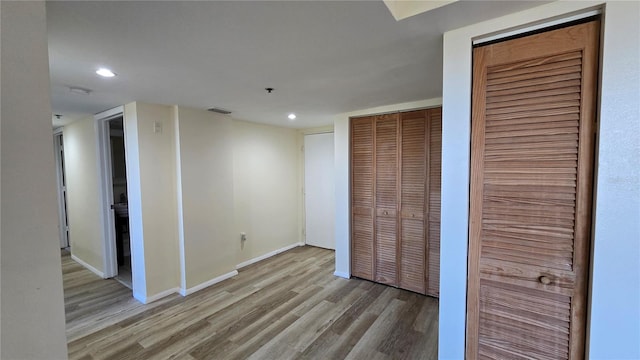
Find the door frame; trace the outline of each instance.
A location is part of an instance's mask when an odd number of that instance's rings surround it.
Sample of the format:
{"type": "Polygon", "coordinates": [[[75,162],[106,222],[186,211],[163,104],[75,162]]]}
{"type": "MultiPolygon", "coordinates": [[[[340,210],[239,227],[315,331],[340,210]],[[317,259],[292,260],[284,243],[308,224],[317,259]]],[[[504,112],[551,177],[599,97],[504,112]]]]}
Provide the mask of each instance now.
{"type": "Polygon", "coordinates": [[[103,258],[104,278],[111,278],[116,276],[118,272],[115,237],[115,219],[114,212],[111,207],[113,196],[113,191],[110,144],[109,133],[109,121],[124,116],[124,106],[120,106],[94,115],[94,121],[96,138],[97,154],[97,168],[99,176],[100,195],[102,251],[103,258]]]}
{"type": "MultiPolygon", "coordinates": [[[[543,33],[567,26],[571,26],[583,20],[599,16],[600,41],[597,50],[597,73],[595,77],[595,88],[596,98],[593,104],[595,114],[592,144],[592,173],[589,187],[590,196],[589,207],[591,213],[588,219],[589,223],[590,234],[585,241],[589,244],[585,245],[587,255],[584,288],[584,303],[582,307],[584,312],[582,352],[581,356],[588,356],[588,352],[591,321],[591,290],[593,265],[592,265],[594,238],[596,190],[598,147],[599,135],[597,131],[600,113],[600,101],[604,21],[603,8],[599,7],[578,11],[572,14],[561,15],[532,24],[473,38],[470,50],[471,54],[476,46],[490,44],[509,40],[538,33],[543,33]]],[[[469,287],[472,248],[471,239],[472,227],[471,223],[472,207],[473,159],[474,155],[473,140],[473,100],[474,84],[473,79],[475,60],[471,55],[471,61],[469,94],[471,102],[469,106],[469,153],[467,174],[469,185],[467,196],[468,211],[467,216],[467,244],[466,249],[467,261],[465,271],[466,278],[465,292],[464,355],[468,358],[469,344],[469,287]]],[[[574,333],[569,333],[569,357],[575,349],[570,342],[574,340],[574,333]]],[[[571,312],[571,321],[575,321],[573,312],[571,312]]]]}
{"type": "Polygon", "coordinates": [[[63,166],[63,157],[64,145],[59,142],[63,137],[63,127],[54,129],[53,133],[56,168],[56,176],[58,208],[59,235],[60,247],[62,248],[66,248],[70,246],[68,234],[68,229],[66,203],[66,185],[64,175],[65,177],[63,166]]]}

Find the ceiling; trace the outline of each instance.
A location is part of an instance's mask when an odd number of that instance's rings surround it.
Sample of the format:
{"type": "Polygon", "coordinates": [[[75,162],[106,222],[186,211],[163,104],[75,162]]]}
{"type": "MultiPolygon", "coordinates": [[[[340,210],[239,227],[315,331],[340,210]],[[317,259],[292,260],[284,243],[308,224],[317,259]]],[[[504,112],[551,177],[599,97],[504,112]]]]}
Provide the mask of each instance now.
{"type": "Polygon", "coordinates": [[[218,107],[230,110],[236,119],[288,127],[305,128],[331,124],[334,114],[398,103],[440,97],[442,90],[442,35],[445,31],[539,5],[540,1],[459,1],[397,22],[382,1],[255,1],[168,2],[160,1],[99,2],[47,1],[47,17],[52,104],[54,114],[62,114],[62,119],[53,118],[55,127],[132,101],[180,105],[204,109],[218,107]],[[101,78],[94,73],[100,67],[108,67],[119,75],[113,78],[101,78]],[[89,96],[72,92],[69,87],[91,89],[89,96]],[[298,114],[295,122],[286,118],[290,112],[298,114]],[[270,95],[264,90],[267,86],[275,89],[270,95]]]}

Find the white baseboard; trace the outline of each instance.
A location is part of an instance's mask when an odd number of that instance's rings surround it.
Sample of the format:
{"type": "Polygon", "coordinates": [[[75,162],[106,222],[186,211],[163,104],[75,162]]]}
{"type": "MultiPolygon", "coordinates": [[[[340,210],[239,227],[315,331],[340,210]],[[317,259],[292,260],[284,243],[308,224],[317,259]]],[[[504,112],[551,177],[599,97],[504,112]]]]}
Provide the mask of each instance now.
{"type": "MultiPolygon", "coordinates": [[[[177,288],[169,289],[148,297],[141,294],[133,293],[134,298],[144,304],[147,304],[172,294],[177,293],[183,296],[186,296],[225,280],[237,275],[238,271],[234,270],[230,272],[217,277],[187,289],[183,288],[177,288]]],[[[298,242],[270,252],[260,256],[241,263],[236,266],[236,270],[268,258],[296,247],[305,246],[305,242],[298,242]]],[[[73,259],[77,261],[102,277],[102,273],[98,272],[96,269],[81,261],[73,259]]],[[[349,274],[337,273],[334,274],[341,277],[350,278],[349,274]]]]}
{"type": "Polygon", "coordinates": [[[236,269],[240,269],[242,268],[263,260],[289,250],[296,247],[303,246],[306,244],[303,242],[298,242],[270,252],[252,259],[245,261],[241,263],[236,266],[236,269]]]}
{"type": "Polygon", "coordinates": [[[105,277],[104,273],[79,258],[72,254],[71,255],[71,259],[80,264],[97,275],[104,279],[105,277]]]}
{"type": "Polygon", "coordinates": [[[135,293],[133,294],[134,298],[144,304],[148,304],[172,294],[177,293],[179,292],[179,288],[173,288],[161,292],[157,294],[148,297],[140,294],[135,293]]]}
{"type": "Polygon", "coordinates": [[[191,294],[208,287],[225,280],[237,275],[239,271],[234,270],[230,272],[217,277],[197,285],[188,289],[181,288],[177,291],[180,295],[185,296],[191,294]]]}
{"type": "Polygon", "coordinates": [[[336,271],[334,272],[334,276],[340,277],[348,279],[350,278],[350,274],[346,272],[336,271]]]}

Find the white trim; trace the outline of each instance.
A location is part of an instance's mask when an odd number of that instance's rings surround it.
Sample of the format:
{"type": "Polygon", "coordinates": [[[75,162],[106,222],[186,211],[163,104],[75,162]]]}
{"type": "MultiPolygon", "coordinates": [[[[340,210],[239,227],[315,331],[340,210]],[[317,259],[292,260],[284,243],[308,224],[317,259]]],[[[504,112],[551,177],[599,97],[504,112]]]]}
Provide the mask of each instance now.
{"type": "Polygon", "coordinates": [[[350,279],[351,277],[349,273],[340,271],[335,271],[334,274],[334,276],[341,277],[341,278],[350,279]]]}
{"type": "Polygon", "coordinates": [[[602,14],[602,9],[600,8],[586,11],[581,11],[576,14],[567,16],[565,15],[524,26],[515,28],[515,29],[503,31],[489,35],[484,35],[472,41],[473,46],[488,42],[502,39],[550,27],[575,21],[602,14]]]}
{"type": "Polygon", "coordinates": [[[104,279],[108,278],[103,275],[105,274],[76,256],[72,254],[71,255],[71,259],[78,263],[92,272],[104,279]]]}
{"type": "Polygon", "coordinates": [[[123,114],[127,183],[127,190],[129,213],[129,225],[131,256],[132,286],[135,299],[145,298],[147,293],[147,274],[145,264],[145,252],[144,233],[141,198],[140,153],[138,138],[138,132],[137,105],[135,102],[126,105],[124,114],[123,114]]]}
{"type": "Polygon", "coordinates": [[[184,217],[183,200],[181,158],[180,126],[179,115],[179,107],[175,105],[173,107],[175,146],[175,152],[176,156],[175,160],[176,170],[176,198],[177,202],[178,230],[179,257],[180,273],[180,288],[185,289],[187,285],[186,274],[186,259],[184,232],[184,217]]]}
{"type": "Polygon", "coordinates": [[[63,159],[64,145],[60,145],[60,138],[64,142],[63,129],[62,127],[53,130],[53,134],[56,175],[56,183],[57,187],[56,191],[57,195],[58,211],[58,224],[60,248],[64,248],[69,247],[68,228],[65,201],[66,203],[66,184],[63,186],[63,181],[64,175],[62,167],[63,167],[63,159]]]}
{"type": "Polygon", "coordinates": [[[161,292],[157,294],[148,297],[140,294],[135,293],[133,295],[135,299],[144,304],[148,304],[175,293],[179,293],[179,288],[173,288],[161,292]]]}
{"type": "Polygon", "coordinates": [[[111,109],[98,113],[94,115],[94,119],[111,119],[119,116],[123,114],[124,112],[124,106],[118,106],[111,109]]]}
{"type": "Polygon", "coordinates": [[[217,277],[197,285],[188,289],[179,289],[179,295],[186,296],[208,287],[228,279],[239,274],[237,270],[234,270],[230,272],[217,277]]]}
{"type": "Polygon", "coordinates": [[[333,133],[334,131],[334,126],[333,124],[321,127],[307,128],[298,130],[300,134],[305,135],[318,134],[329,133],[333,133]]]}
{"type": "Polygon", "coordinates": [[[235,269],[240,269],[255,263],[276,255],[283,252],[287,251],[296,247],[305,246],[305,243],[301,242],[298,242],[273,251],[269,252],[265,254],[243,262],[237,265],[235,269]]]}
{"type": "Polygon", "coordinates": [[[114,214],[111,208],[113,193],[111,166],[111,154],[109,150],[110,145],[109,140],[108,121],[120,116],[124,116],[124,108],[121,106],[96,114],[94,117],[95,133],[96,131],[97,163],[98,173],[100,177],[100,198],[102,237],[103,266],[107,277],[113,277],[117,275],[117,263],[115,237],[115,223],[114,214]]]}

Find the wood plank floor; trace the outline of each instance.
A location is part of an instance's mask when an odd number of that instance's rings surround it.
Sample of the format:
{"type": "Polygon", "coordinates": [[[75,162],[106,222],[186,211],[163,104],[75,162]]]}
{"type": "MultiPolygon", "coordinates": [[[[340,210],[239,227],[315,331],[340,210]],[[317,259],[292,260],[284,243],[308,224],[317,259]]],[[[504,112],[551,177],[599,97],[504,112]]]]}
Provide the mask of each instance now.
{"type": "Polygon", "coordinates": [[[380,359],[437,359],[438,300],[406,291],[358,279],[344,279],[333,276],[334,251],[307,246],[294,249],[242,269],[237,276],[186,297],[172,295],[148,305],[139,304],[131,296],[130,290],[113,280],[102,280],[63,254],[63,266],[69,359],[380,359]]]}

